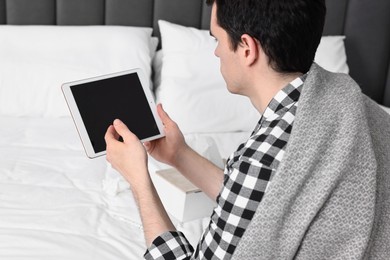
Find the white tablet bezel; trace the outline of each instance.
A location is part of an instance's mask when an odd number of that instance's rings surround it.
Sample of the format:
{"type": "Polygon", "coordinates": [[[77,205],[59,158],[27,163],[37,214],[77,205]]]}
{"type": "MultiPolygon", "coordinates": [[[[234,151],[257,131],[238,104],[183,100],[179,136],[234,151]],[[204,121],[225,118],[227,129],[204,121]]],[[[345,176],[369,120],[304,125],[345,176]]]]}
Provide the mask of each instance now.
{"type": "Polygon", "coordinates": [[[165,136],[164,131],[163,125],[158,115],[155,102],[154,101],[153,96],[149,87],[149,82],[142,71],[138,69],[133,69],[104,75],[80,80],[64,83],[61,87],[66,101],[72,117],[75,124],[83,146],[86,153],[89,158],[95,158],[106,154],[105,150],[97,153],[95,152],[83,121],[74,97],[71,90],[71,87],[82,84],[101,80],[124,75],[129,74],[137,73],[139,79],[141,83],[143,90],[148,102],[151,111],[158,128],[159,134],[140,140],[142,142],[149,141],[160,138],[165,136]]]}

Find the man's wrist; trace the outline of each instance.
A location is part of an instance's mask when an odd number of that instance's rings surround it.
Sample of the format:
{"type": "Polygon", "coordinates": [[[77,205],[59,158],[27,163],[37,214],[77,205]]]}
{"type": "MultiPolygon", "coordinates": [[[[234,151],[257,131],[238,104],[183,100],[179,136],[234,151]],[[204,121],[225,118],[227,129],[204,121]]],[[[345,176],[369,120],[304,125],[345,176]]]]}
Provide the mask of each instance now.
{"type": "Polygon", "coordinates": [[[193,150],[185,143],[182,148],[176,151],[176,154],[172,162],[171,166],[172,166],[177,169],[179,169],[183,167],[183,164],[186,164],[186,158],[188,158],[188,156],[193,150]]]}
{"type": "Polygon", "coordinates": [[[145,170],[141,172],[141,171],[137,173],[138,175],[136,179],[133,178],[133,179],[126,178],[130,185],[131,190],[135,198],[143,196],[141,195],[151,189],[153,184],[148,171],[146,168],[145,170]]]}

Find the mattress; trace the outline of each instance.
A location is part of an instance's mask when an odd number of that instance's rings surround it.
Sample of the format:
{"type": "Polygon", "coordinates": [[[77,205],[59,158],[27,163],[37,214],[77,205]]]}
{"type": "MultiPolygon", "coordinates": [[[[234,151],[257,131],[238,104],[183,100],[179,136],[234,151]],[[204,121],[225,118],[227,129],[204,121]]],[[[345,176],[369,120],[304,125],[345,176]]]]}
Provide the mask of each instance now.
{"type": "MultiPolygon", "coordinates": [[[[0,166],[0,259],[141,259],[146,248],[139,214],[127,182],[107,163],[104,156],[89,160],[85,154],[71,117],[54,118],[26,117],[0,117],[0,166]]],[[[234,133],[192,134],[186,135],[187,141],[197,149],[205,149],[198,144],[208,144],[213,139],[213,145],[220,145],[219,152],[225,159],[232,149],[247,137],[248,133],[238,132],[234,133]]],[[[172,219],[177,228],[185,233],[192,244],[196,244],[204,227],[208,222],[208,217],[184,223],[172,219]]],[[[149,169],[152,175],[156,170],[169,167],[149,158],[149,169]]]]}

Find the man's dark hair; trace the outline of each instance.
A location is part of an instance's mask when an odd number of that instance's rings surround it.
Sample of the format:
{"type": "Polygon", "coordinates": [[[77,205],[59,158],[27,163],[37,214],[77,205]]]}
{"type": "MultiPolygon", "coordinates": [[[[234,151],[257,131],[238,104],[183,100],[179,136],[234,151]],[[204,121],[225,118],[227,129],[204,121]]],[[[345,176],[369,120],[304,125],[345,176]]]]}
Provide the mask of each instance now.
{"type": "Polygon", "coordinates": [[[217,22],[228,34],[230,38],[232,48],[235,51],[241,42],[241,35],[247,34],[259,41],[265,53],[269,57],[269,62],[273,69],[281,73],[300,72],[305,73],[309,70],[313,60],[322,35],[325,20],[326,10],[325,0],[207,0],[206,3],[210,5],[216,2],[217,10],[217,22]]]}

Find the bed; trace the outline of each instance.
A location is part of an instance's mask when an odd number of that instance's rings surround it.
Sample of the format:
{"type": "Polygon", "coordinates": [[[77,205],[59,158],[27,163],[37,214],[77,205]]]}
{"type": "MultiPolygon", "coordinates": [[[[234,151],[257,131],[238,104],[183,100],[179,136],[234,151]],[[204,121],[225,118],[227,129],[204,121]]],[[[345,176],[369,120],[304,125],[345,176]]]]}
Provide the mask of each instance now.
{"type": "MultiPolygon", "coordinates": [[[[92,160],[87,158],[61,92],[60,85],[67,81],[138,67],[142,68],[150,78],[150,86],[156,98],[184,131],[188,144],[219,166],[249,134],[260,116],[246,99],[228,94],[219,72],[218,60],[213,55],[214,42],[207,33],[210,19],[210,7],[197,0],[34,0],[0,0],[0,259],[141,259],[146,248],[140,219],[128,185],[107,163],[104,156],[92,160]],[[244,110],[247,116],[239,117],[244,110]],[[234,102],[235,106],[225,105],[234,102]]],[[[327,0],[328,12],[323,38],[315,60],[327,69],[350,74],[359,84],[364,92],[389,112],[390,94],[390,2],[386,0],[327,0]]],[[[187,221],[172,218],[175,225],[187,235],[191,243],[196,244],[209,217],[205,216],[187,221]]],[[[149,168],[152,176],[158,170],[169,167],[150,159],[149,168]]]]}

